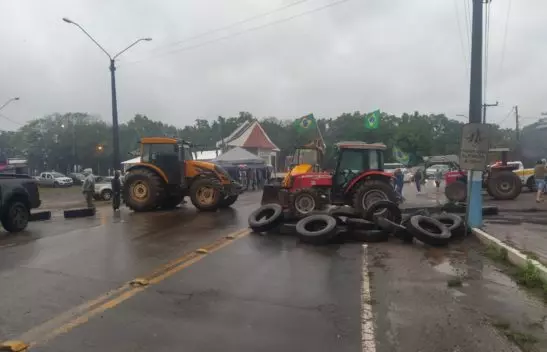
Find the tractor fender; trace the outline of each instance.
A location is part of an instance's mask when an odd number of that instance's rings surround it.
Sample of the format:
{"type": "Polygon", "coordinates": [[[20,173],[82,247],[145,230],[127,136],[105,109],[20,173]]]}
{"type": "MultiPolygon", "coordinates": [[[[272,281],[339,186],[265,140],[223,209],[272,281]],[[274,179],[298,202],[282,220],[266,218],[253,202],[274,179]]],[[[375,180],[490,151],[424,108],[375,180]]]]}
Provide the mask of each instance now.
{"type": "Polygon", "coordinates": [[[167,176],[160,168],[153,164],[147,163],[141,163],[134,165],[127,169],[125,173],[128,173],[137,169],[147,169],[152,171],[159,175],[164,182],[168,183],[168,179],[167,176]]]}
{"type": "Polygon", "coordinates": [[[362,173],[353,179],[346,188],[344,192],[346,194],[352,192],[355,188],[355,186],[368,179],[375,179],[384,181],[388,183],[391,182],[392,174],[387,172],[379,171],[368,171],[362,173]]]}

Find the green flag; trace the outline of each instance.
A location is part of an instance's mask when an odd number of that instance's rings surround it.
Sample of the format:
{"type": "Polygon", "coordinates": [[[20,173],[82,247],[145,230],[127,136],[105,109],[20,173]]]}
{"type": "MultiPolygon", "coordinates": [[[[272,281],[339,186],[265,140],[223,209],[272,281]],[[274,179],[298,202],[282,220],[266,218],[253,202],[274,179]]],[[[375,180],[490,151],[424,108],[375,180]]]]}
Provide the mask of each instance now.
{"type": "Polygon", "coordinates": [[[365,118],[365,128],[368,129],[376,129],[379,127],[380,119],[380,110],[376,110],[371,113],[367,114],[365,118]]]}
{"type": "Polygon", "coordinates": [[[309,130],[314,130],[317,128],[317,124],[313,114],[309,114],[300,118],[295,121],[295,126],[299,133],[302,132],[311,131],[309,130]]]}
{"type": "Polygon", "coordinates": [[[399,148],[397,146],[393,146],[392,150],[394,158],[400,163],[404,165],[408,165],[410,160],[409,154],[404,152],[399,148]]]}

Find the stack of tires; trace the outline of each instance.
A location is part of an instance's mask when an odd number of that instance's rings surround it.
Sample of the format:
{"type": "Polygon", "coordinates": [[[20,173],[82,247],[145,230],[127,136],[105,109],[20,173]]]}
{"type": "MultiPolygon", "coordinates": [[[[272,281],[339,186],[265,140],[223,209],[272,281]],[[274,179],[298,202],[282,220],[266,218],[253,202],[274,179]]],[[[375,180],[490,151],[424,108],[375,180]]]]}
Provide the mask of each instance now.
{"type": "Polygon", "coordinates": [[[467,230],[463,220],[459,215],[448,213],[429,215],[425,211],[403,215],[396,203],[383,200],[372,204],[364,213],[360,213],[347,206],[334,208],[324,211],[316,211],[300,219],[289,218],[289,213],[284,212],[281,206],[277,204],[267,204],[254,211],[249,218],[249,226],[256,234],[265,232],[296,235],[302,242],[317,245],[323,245],[333,243],[360,242],[367,243],[388,241],[390,237],[395,237],[406,243],[412,243],[415,239],[428,245],[435,246],[446,246],[452,238],[465,236],[467,230]]]}

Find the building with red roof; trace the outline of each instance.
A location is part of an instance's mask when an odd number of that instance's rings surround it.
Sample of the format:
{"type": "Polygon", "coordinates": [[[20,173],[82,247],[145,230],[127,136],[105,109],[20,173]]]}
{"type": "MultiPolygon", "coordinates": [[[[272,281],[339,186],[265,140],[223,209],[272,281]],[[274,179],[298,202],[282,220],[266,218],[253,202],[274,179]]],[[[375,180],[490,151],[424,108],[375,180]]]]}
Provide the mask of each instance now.
{"type": "Polygon", "coordinates": [[[231,149],[236,147],[240,147],[261,158],[269,165],[275,165],[276,158],[277,154],[280,150],[272,141],[256,119],[251,121],[247,121],[228,136],[222,140],[216,143],[217,148],[231,149]]]}

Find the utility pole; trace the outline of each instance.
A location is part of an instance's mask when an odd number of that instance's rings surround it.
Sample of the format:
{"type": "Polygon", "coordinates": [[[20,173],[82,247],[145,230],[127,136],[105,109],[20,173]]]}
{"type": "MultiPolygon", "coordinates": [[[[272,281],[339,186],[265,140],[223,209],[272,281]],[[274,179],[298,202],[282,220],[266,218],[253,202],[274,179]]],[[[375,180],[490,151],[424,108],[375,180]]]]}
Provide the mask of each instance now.
{"type": "Polygon", "coordinates": [[[520,132],[519,119],[519,115],[518,106],[515,106],[514,108],[515,112],[515,116],[516,132],[516,138],[517,142],[520,142],[520,132]]]}
{"type": "MultiPolygon", "coordinates": [[[[469,123],[481,123],[481,113],[483,108],[482,93],[482,81],[483,77],[482,72],[483,30],[483,8],[484,4],[483,0],[473,0],[472,19],[472,31],[471,60],[470,83],[469,118],[469,123]]],[[[469,171],[468,175],[467,216],[467,221],[470,227],[477,227],[482,225],[482,171],[469,171]]]]}
{"type": "Polygon", "coordinates": [[[489,104],[485,103],[482,105],[483,109],[483,118],[482,123],[485,124],[486,122],[486,111],[488,107],[495,107],[499,105],[498,101],[497,100],[495,104],[489,104]]]}

